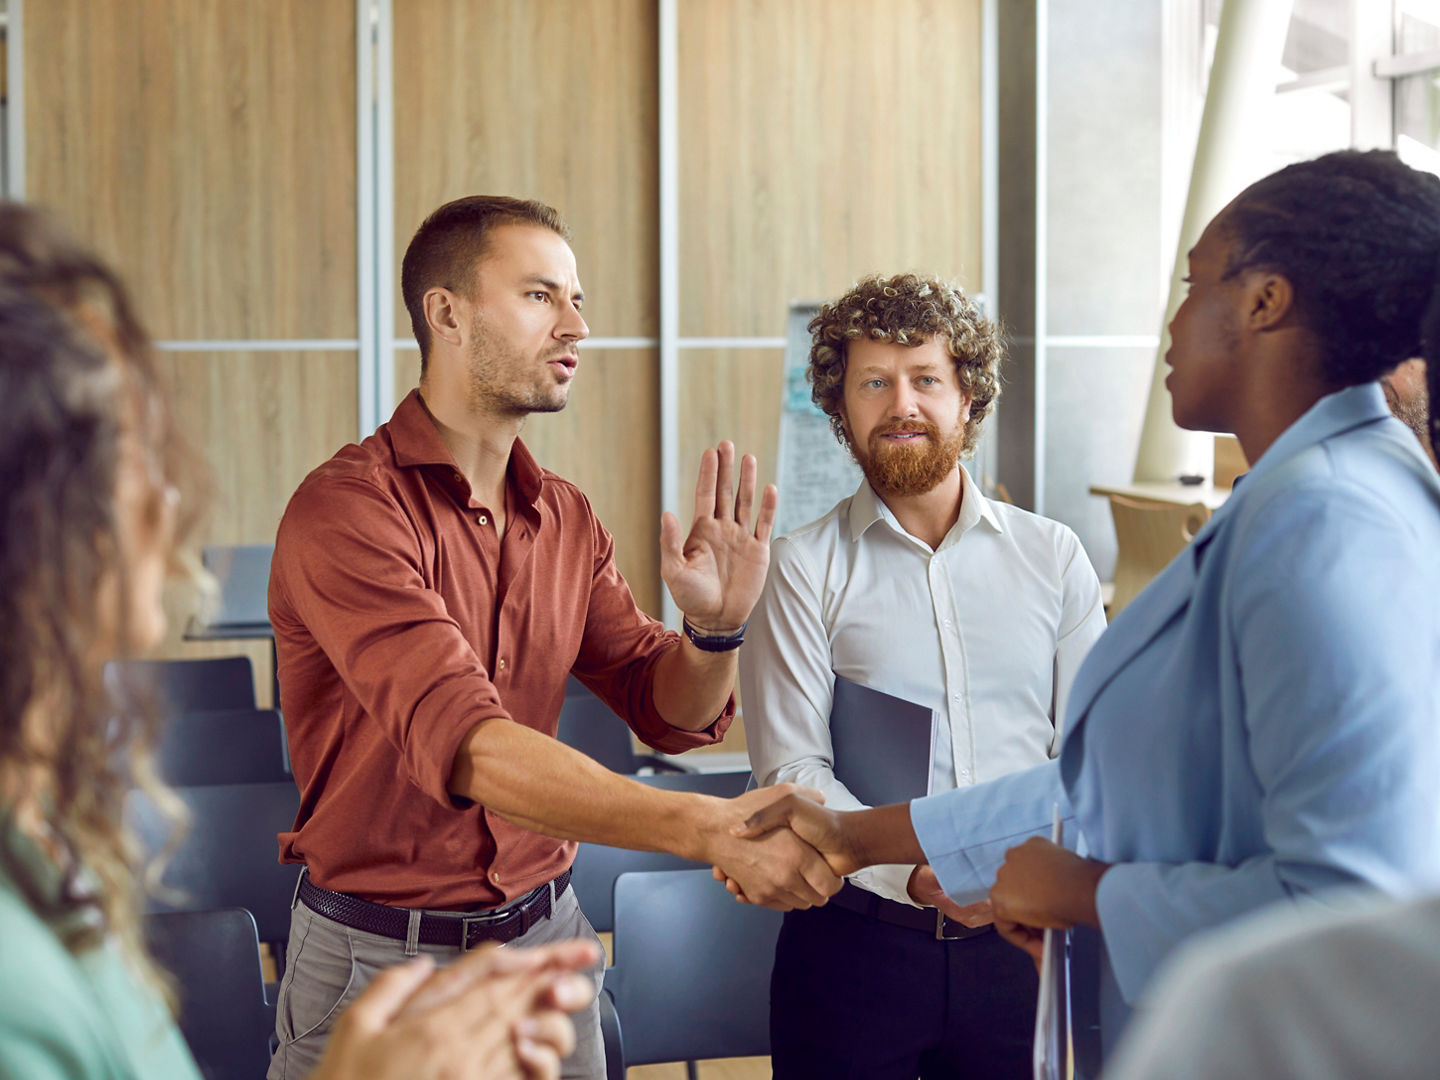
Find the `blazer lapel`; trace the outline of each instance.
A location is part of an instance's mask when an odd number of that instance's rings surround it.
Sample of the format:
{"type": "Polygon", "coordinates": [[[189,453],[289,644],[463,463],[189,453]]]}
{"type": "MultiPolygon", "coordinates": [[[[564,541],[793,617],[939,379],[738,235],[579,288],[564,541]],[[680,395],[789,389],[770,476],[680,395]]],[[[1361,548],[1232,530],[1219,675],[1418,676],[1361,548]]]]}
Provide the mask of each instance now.
{"type": "Polygon", "coordinates": [[[1111,679],[1167,625],[1189,605],[1197,575],[1197,554],[1209,538],[1217,513],[1191,542],[1120,614],[1096,643],[1077,675],[1071,691],[1066,722],[1067,738],[1083,720],[1095,698],[1111,679]]]}

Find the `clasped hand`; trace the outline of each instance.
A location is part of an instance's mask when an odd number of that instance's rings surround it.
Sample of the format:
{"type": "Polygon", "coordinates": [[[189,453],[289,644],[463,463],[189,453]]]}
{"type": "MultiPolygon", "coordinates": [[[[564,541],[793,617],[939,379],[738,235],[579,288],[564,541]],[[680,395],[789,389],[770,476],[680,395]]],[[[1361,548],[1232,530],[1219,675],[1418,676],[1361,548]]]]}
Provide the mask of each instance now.
{"type": "Polygon", "coordinates": [[[588,942],[570,941],[542,947],[509,949],[487,947],[438,972],[429,956],[385,970],[340,1017],[312,1080],[552,1080],[558,1076],[560,1062],[574,1047],[574,1030],[567,1013],[586,1006],[594,995],[593,983],[579,972],[599,961],[597,949],[588,942]]]}
{"type": "Polygon", "coordinates": [[[747,901],[784,911],[821,905],[842,886],[841,878],[821,852],[796,832],[785,828],[750,829],[748,823],[774,806],[791,800],[817,806],[809,800],[824,800],[819,791],[787,784],[751,791],[731,800],[717,800],[719,813],[707,853],[717,879],[726,883],[731,892],[747,901]]]}
{"type": "MultiPolygon", "coordinates": [[[[756,810],[736,829],[736,836],[751,840],[777,835],[793,835],[823,856],[832,873],[839,878],[882,859],[872,858],[859,842],[852,827],[860,815],[826,809],[817,791],[787,785],[765,789],[778,795],[756,810]]],[[[923,906],[935,907],[952,919],[970,927],[983,925],[992,920],[989,901],[961,906],[945,895],[932,868],[921,863],[911,872],[907,887],[910,897],[923,906]]],[[[766,902],[753,895],[738,881],[717,866],[713,873],[741,902],[762,903],[766,902]]],[[[890,813],[883,810],[865,812],[873,815],[890,813]]]]}

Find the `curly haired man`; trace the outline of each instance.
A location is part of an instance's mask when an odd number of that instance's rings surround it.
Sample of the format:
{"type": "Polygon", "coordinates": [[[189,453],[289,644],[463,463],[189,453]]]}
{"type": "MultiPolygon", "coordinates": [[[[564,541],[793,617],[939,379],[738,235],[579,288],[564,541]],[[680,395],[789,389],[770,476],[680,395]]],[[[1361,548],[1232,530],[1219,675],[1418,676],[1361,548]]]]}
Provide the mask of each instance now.
{"type": "MultiPolygon", "coordinates": [[[[1105,626],[1098,580],[1076,536],[1063,525],[985,498],[963,465],[998,394],[1002,348],[997,330],[959,289],[935,278],[909,274],[865,279],[821,311],[810,324],[812,396],[866,475],[858,490],[821,519],[774,541],[767,585],[752,616],[741,676],[749,750],[755,774],[764,785],[794,780],[822,790],[831,809],[863,806],[837,773],[829,720],[837,675],[935,710],[930,792],[965,786],[1046,761],[1059,747],[1065,699],[1075,670],[1105,626]]],[[[1029,1076],[1036,979],[1030,959],[994,934],[986,902],[963,907],[946,898],[928,866],[879,866],[855,874],[825,908],[786,914],[772,977],[772,1053],[775,1077],[854,1076],[897,1079],[1029,1076]]],[[[887,738],[884,716],[874,717],[874,740],[887,738]]]]}

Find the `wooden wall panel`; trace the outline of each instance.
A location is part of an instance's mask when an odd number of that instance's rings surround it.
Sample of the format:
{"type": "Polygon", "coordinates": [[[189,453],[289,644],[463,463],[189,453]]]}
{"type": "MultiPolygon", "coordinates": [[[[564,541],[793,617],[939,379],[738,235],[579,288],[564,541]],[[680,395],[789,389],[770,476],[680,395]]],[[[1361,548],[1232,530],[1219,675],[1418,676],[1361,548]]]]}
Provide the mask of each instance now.
{"type": "Polygon", "coordinates": [[[181,428],[213,470],[214,507],[203,537],[207,544],[273,543],[277,525],[291,495],[307,473],[355,438],[355,402],[358,394],[355,352],[261,352],[209,354],[161,353],[161,370],[171,388],[181,428]]]}
{"type": "MultiPolygon", "coordinates": [[[[585,350],[582,343],[579,367],[566,410],[555,414],[535,414],[528,419],[521,437],[540,463],[580,487],[615,540],[617,563],[643,611],[660,617],[658,439],[658,354],[653,350],[585,350]]],[[[418,383],[419,351],[396,355],[396,401],[400,400],[418,383]]]]}
{"type": "MultiPolygon", "coordinates": [[[[211,471],[212,509],[198,536],[201,544],[273,543],[278,523],[291,495],[307,473],[354,439],[358,360],[354,352],[259,352],[205,354],[161,353],[159,368],[170,389],[180,428],[211,471]]],[[[255,669],[258,701],[267,708],[271,697],[271,654],[269,641],[184,642],[182,638],[186,623],[197,607],[197,596],[183,583],[176,583],[166,598],[170,617],[167,639],[157,655],[168,657],[248,655],[255,669]]]]}
{"type": "Polygon", "coordinates": [[[679,6],[681,334],[688,336],[768,336],[784,334],[786,306],[790,300],[830,298],[864,273],[923,270],[958,279],[967,289],[979,288],[981,268],[981,0],[788,0],[689,0],[679,6]]]}
{"type": "Polygon", "coordinates": [[[684,421],[680,427],[681,459],[679,478],[678,504],[687,515],[692,512],[695,480],[701,453],[725,438],[734,442],[739,453],[753,453],[757,459],[759,484],[775,482],[784,356],[780,349],[745,349],[719,350],[683,349],[679,355],[679,409],[684,421]]]}
{"type": "Polygon", "coordinates": [[[27,194],[59,211],[79,234],[120,267],[158,339],[356,338],[355,43],[353,0],[126,0],[45,0],[25,5],[27,194]]]}
{"type": "MultiPolygon", "coordinates": [[[[654,336],[657,332],[658,246],[656,128],[656,45],[655,0],[532,0],[523,4],[500,0],[394,0],[395,179],[396,265],[425,215],[446,201],[468,194],[503,194],[539,199],[558,208],[571,226],[592,332],[605,336],[654,336]]],[[[397,333],[408,333],[409,321],[397,291],[397,333]]]]}

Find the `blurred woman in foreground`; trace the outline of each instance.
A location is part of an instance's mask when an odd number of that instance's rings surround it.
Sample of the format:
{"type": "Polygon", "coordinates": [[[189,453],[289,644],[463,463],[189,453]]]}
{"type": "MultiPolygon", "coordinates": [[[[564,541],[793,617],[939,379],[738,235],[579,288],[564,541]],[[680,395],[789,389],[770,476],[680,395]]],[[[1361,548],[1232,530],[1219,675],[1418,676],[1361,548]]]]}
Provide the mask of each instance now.
{"type": "MultiPolygon", "coordinates": [[[[152,776],[147,751],[154,724],[109,701],[100,676],[105,661],[152,648],[164,634],[161,591],[196,515],[186,509],[192,473],[150,359],[147,340],[117,278],[28,208],[0,205],[0,707],[0,1076],[191,1080],[199,1074],[165,1006],[163,983],[141,944],[136,848],[120,823],[123,797],[139,783],[162,805],[173,805],[152,776]]],[[[391,970],[351,1006],[315,1076],[323,1080],[554,1076],[574,1034],[564,1013],[589,1001],[589,984],[569,973],[594,961],[589,945],[481,954],[436,975],[424,960],[391,970]]]]}

